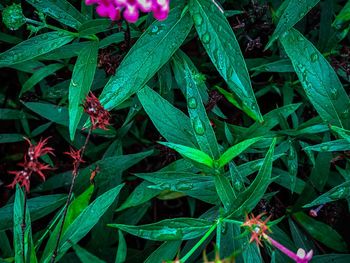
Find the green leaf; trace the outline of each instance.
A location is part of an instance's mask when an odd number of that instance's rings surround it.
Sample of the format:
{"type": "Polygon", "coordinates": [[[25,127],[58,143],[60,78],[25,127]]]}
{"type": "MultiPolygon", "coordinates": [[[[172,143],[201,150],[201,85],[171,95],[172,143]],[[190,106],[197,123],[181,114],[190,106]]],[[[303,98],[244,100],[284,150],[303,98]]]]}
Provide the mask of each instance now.
{"type": "Polygon", "coordinates": [[[252,88],[248,71],[239,45],[230,25],[225,17],[224,13],[215,1],[207,0],[191,0],[189,6],[190,11],[198,34],[211,60],[220,74],[227,83],[230,89],[238,96],[241,101],[243,110],[247,107],[254,115],[254,119],[260,122],[264,119],[261,114],[252,88]]]}
{"type": "Polygon", "coordinates": [[[331,262],[344,263],[348,263],[350,260],[350,254],[327,254],[325,255],[317,255],[312,258],[312,262],[315,263],[327,263],[331,262]]]}
{"type": "Polygon", "coordinates": [[[250,138],[259,136],[263,136],[273,128],[280,123],[281,119],[281,117],[286,118],[296,111],[300,106],[302,104],[298,103],[296,104],[292,104],[281,107],[273,110],[263,116],[264,118],[264,122],[260,123],[257,122],[250,126],[246,132],[244,133],[244,137],[246,138],[250,138]]]}
{"type": "MultiPolygon", "coordinates": [[[[201,200],[208,203],[214,204],[218,204],[218,197],[216,193],[212,176],[205,176],[188,172],[169,171],[149,173],[141,173],[135,174],[136,176],[154,184],[146,186],[151,189],[160,191],[167,190],[175,192],[183,193],[194,198],[201,200]]],[[[147,197],[140,196],[139,199],[148,198],[147,197]]]]}
{"type": "Polygon", "coordinates": [[[0,109],[0,120],[13,120],[29,118],[34,118],[28,114],[27,114],[22,111],[14,109],[9,109],[4,108],[0,109]]]}
{"type": "Polygon", "coordinates": [[[155,250],[145,261],[145,263],[159,263],[164,262],[167,260],[173,259],[178,251],[182,242],[183,241],[166,241],[155,250]]]}
{"type": "Polygon", "coordinates": [[[335,126],[331,126],[331,130],[335,131],[338,135],[344,139],[346,139],[350,144],[350,131],[348,130],[343,129],[335,126]]]}
{"type": "Polygon", "coordinates": [[[173,54],[181,45],[187,36],[192,26],[192,22],[188,13],[182,14],[182,8],[179,6],[170,11],[168,18],[164,21],[155,21],[143,34],[133,46],[121,63],[114,77],[112,77],[103,90],[100,98],[101,102],[107,109],[111,109],[117,106],[143,87],[149,80],[169,59],[173,54]]]}
{"type": "Polygon", "coordinates": [[[142,204],[150,200],[154,197],[160,194],[162,190],[160,189],[149,188],[149,186],[153,185],[153,184],[146,181],[144,181],[135,188],[132,193],[129,194],[129,195],[125,201],[117,210],[117,211],[121,211],[125,209],[130,207],[134,207],[142,204]]]}
{"type": "Polygon", "coordinates": [[[78,56],[78,58],[75,64],[69,88],[69,126],[70,138],[73,142],[75,133],[81,118],[83,111],[82,105],[91,87],[94,77],[95,72],[97,65],[98,45],[98,41],[91,41],[90,44],[81,50],[78,56]]]}
{"type": "Polygon", "coordinates": [[[310,203],[307,204],[303,206],[303,207],[307,208],[336,201],[342,199],[344,199],[350,197],[350,181],[347,181],[333,188],[329,191],[323,194],[310,203]]]}
{"type": "Polygon", "coordinates": [[[176,218],[172,219],[167,219],[156,223],[144,225],[137,226],[118,224],[109,224],[109,226],[117,228],[128,233],[145,239],[152,240],[161,241],[182,240],[186,240],[193,239],[202,235],[212,226],[212,223],[206,220],[201,219],[187,218],[176,218]]]}
{"type": "Polygon", "coordinates": [[[214,175],[214,181],[216,190],[219,197],[227,213],[228,212],[229,212],[232,207],[233,207],[235,198],[235,194],[230,182],[224,175],[214,175]]]}
{"type": "Polygon", "coordinates": [[[83,23],[79,28],[79,34],[80,36],[84,36],[91,35],[106,31],[111,29],[111,20],[109,19],[101,18],[99,19],[89,20],[83,23]]]}
{"type": "Polygon", "coordinates": [[[268,49],[277,38],[279,38],[286,32],[290,29],[308,13],[319,1],[320,0],[302,0],[304,1],[296,0],[289,0],[287,6],[282,6],[283,10],[284,9],[280,19],[275,30],[268,43],[265,49],[268,49]]]}
{"type": "Polygon", "coordinates": [[[203,82],[203,81],[197,78],[193,74],[185,60],[183,60],[184,67],[184,71],[186,83],[186,91],[187,107],[189,115],[191,120],[193,131],[199,146],[201,150],[211,156],[212,159],[218,159],[220,154],[216,137],[213,129],[211,125],[201,98],[197,84],[203,82]]]}
{"type": "Polygon", "coordinates": [[[32,237],[31,224],[29,212],[28,207],[25,202],[25,194],[20,187],[16,184],[16,189],[14,205],[13,218],[13,225],[15,258],[15,262],[32,262],[36,263],[37,261],[34,248],[32,237]],[[24,224],[24,233],[22,233],[23,222],[24,224]],[[23,220],[23,216],[25,216],[25,220],[23,220]],[[25,210],[25,215],[23,214],[25,210]],[[22,245],[24,241],[24,246],[22,245]],[[26,207],[23,206],[26,205],[26,207]]]}
{"type": "Polygon", "coordinates": [[[350,1],[348,1],[345,6],[344,6],[340,12],[336,17],[332,25],[334,27],[338,30],[346,27],[349,26],[350,20],[350,1]]]}
{"type": "Polygon", "coordinates": [[[291,183],[291,191],[293,194],[296,184],[296,179],[298,172],[298,155],[296,150],[292,143],[290,143],[290,145],[288,157],[287,161],[288,169],[290,175],[291,183]]]}
{"type": "Polygon", "coordinates": [[[327,152],[342,151],[346,151],[350,150],[350,143],[348,140],[344,139],[340,139],[338,140],[330,141],[315,145],[309,146],[305,147],[307,148],[302,149],[306,151],[310,150],[320,152],[327,152]]]}
{"type": "Polygon", "coordinates": [[[288,218],[289,226],[292,237],[295,244],[297,248],[302,248],[306,251],[310,251],[312,248],[315,252],[315,246],[310,238],[304,233],[301,230],[295,222],[290,218],[288,218]]]}
{"type": "Polygon", "coordinates": [[[271,181],[271,176],[274,150],[276,142],[276,138],[274,138],[264,160],[263,164],[259,170],[258,174],[254,180],[245,191],[244,191],[233,201],[235,205],[233,208],[234,210],[231,215],[240,215],[244,212],[250,212],[256,205],[260,200],[264,194],[267,188],[271,181]]]}
{"type": "Polygon", "coordinates": [[[294,70],[290,60],[288,59],[282,59],[280,60],[279,60],[272,62],[265,63],[256,67],[252,68],[251,67],[251,71],[255,71],[254,75],[256,75],[261,72],[277,72],[281,73],[290,72],[294,72],[294,70]]]}
{"type": "MultiPolygon", "coordinates": [[[[63,235],[60,242],[58,250],[57,261],[61,258],[71,246],[75,244],[83,238],[93,227],[107,210],[114,201],[124,184],[122,184],[106,192],[100,196],[86,208],[82,212],[67,229],[63,235]]],[[[48,262],[52,253],[51,252],[49,257],[45,258],[42,262],[48,262]]]]}
{"type": "Polygon", "coordinates": [[[322,119],[326,122],[343,128],[349,128],[350,124],[350,100],[342,85],[333,69],[326,59],[322,55],[304,36],[295,29],[290,29],[281,39],[281,41],[285,50],[291,61],[307,96],[315,108],[322,119]],[[304,50],[301,55],[300,50],[304,50]]]}
{"type": "Polygon", "coordinates": [[[45,78],[59,70],[64,67],[64,65],[59,63],[56,63],[43,67],[38,70],[23,84],[20,94],[20,96],[24,93],[31,90],[33,87],[45,78]]]}
{"type": "MultiPolygon", "coordinates": [[[[39,219],[49,214],[58,208],[64,203],[66,199],[66,195],[60,194],[54,195],[44,195],[37,197],[32,198],[27,200],[28,211],[30,211],[30,216],[32,221],[39,219]]],[[[6,230],[11,228],[13,216],[14,204],[12,203],[0,208],[0,231],[6,230]]]]}
{"type": "Polygon", "coordinates": [[[121,263],[125,262],[127,251],[127,245],[124,237],[122,231],[118,230],[118,247],[117,254],[115,262],[117,263],[121,263]]]}
{"type": "Polygon", "coordinates": [[[248,139],[237,144],[231,147],[224,152],[221,156],[218,161],[219,163],[219,167],[223,167],[224,166],[228,163],[234,158],[240,154],[252,145],[258,141],[262,139],[262,137],[258,137],[256,138],[248,139]]]}
{"type": "Polygon", "coordinates": [[[10,143],[22,141],[24,140],[22,134],[7,134],[1,133],[0,136],[0,144],[3,143],[10,143]]]}
{"type": "Polygon", "coordinates": [[[322,243],[328,247],[340,252],[344,252],[348,251],[346,242],[343,239],[333,228],[326,224],[316,220],[312,218],[301,212],[293,214],[294,217],[303,228],[314,238],[322,243]]]}
{"type": "Polygon", "coordinates": [[[166,142],[159,142],[159,143],[172,149],[176,151],[181,154],[181,155],[190,159],[194,161],[205,165],[209,167],[213,167],[213,160],[210,156],[203,152],[199,150],[193,148],[178,144],[166,142]]]}
{"type": "Polygon", "coordinates": [[[71,27],[76,29],[87,19],[71,4],[65,0],[47,0],[43,1],[29,0],[25,0],[30,4],[36,8],[39,11],[55,19],[63,24],[71,27]]]}
{"type": "MultiPolygon", "coordinates": [[[[88,189],[71,202],[68,208],[67,213],[66,219],[65,219],[63,228],[62,229],[62,234],[64,234],[66,230],[69,226],[74,220],[89,204],[90,199],[94,189],[94,185],[90,185],[88,189]]],[[[49,257],[56,244],[57,240],[57,236],[60,230],[61,225],[62,221],[62,217],[58,222],[59,222],[52,231],[50,236],[45,247],[45,249],[43,253],[43,258],[49,257]]],[[[57,213],[58,218],[59,216],[61,212],[57,213]]]]}
{"type": "Polygon", "coordinates": [[[263,262],[261,256],[260,252],[259,247],[252,243],[248,243],[248,242],[244,245],[241,246],[244,248],[243,253],[244,262],[247,263],[259,263],[263,262]]]}
{"type": "Polygon", "coordinates": [[[0,54],[0,67],[10,66],[14,64],[20,63],[34,58],[47,53],[72,41],[75,37],[72,33],[63,31],[46,33],[36,36],[24,41],[8,50],[0,54]]]}
{"type": "Polygon", "coordinates": [[[162,136],[167,140],[174,143],[181,144],[191,147],[195,147],[196,144],[194,136],[192,134],[192,129],[190,121],[188,117],[182,112],[176,108],[170,103],[153,90],[146,86],[146,87],[139,91],[137,95],[144,109],[151,119],[153,123],[162,136]]]}
{"type": "Polygon", "coordinates": [[[105,262],[97,257],[87,250],[83,248],[78,245],[73,245],[73,248],[77,256],[81,262],[92,262],[101,263],[105,262]]]}

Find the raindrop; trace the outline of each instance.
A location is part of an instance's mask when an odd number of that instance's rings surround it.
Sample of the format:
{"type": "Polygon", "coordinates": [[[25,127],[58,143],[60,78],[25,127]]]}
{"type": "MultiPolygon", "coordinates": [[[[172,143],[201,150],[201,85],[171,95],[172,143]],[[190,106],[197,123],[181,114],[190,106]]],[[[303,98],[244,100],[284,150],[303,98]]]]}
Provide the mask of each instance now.
{"type": "Polygon", "coordinates": [[[201,15],[199,14],[194,14],[193,16],[194,24],[197,26],[201,25],[203,21],[203,19],[201,15]]]}
{"type": "Polygon", "coordinates": [[[197,107],[197,100],[193,97],[192,97],[188,99],[188,107],[192,109],[198,108],[197,107]]]}
{"type": "Polygon", "coordinates": [[[319,56],[316,52],[312,54],[311,54],[310,58],[312,62],[316,62],[318,60],[319,56]]]}
{"type": "Polygon", "coordinates": [[[337,89],[333,88],[331,90],[331,99],[333,100],[337,100],[339,96],[337,95],[339,95],[337,89]]]}
{"type": "Polygon", "coordinates": [[[179,191],[184,191],[191,190],[193,188],[193,184],[185,183],[179,183],[175,185],[176,189],[179,191]]]}
{"type": "Polygon", "coordinates": [[[205,128],[201,120],[197,117],[196,117],[193,122],[193,127],[195,131],[196,134],[199,135],[204,135],[205,131],[205,128]]]}
{"type": "Polygon", "coordinates": [[[348,189],[344,187],[340,187],[340,188],[336,190],[336,191],[331,194],[330,193],[330,198],[334,199],[338,199],[348,197],[349,193],[348,189]]]}
{"type": "Polygon", "coordinates": [[[350,113],[349,109],[347,109],[342,112],[340,117],[343,119],[345,119],[349,118],[350,114],[350,113]]]}
{"type": "Polygon", "coordinates": [[[153,25],[151,28],[151,33],[155,34],[156,33],[159,31],[159,27],[157,25],[153,25]]]}
{"type": "Polygon", "coordinates": [[[329,147],[328,145],[324,145],[320,147],[320,150],[324,152],[327,151],[328,151],[329,147]]]}
{"type": "Polygon", "coordinates": [[[210,37],[209,33],[205,33],[202,37],[202,41],[204,44],[208,44],[210,41],[210,37]]]}

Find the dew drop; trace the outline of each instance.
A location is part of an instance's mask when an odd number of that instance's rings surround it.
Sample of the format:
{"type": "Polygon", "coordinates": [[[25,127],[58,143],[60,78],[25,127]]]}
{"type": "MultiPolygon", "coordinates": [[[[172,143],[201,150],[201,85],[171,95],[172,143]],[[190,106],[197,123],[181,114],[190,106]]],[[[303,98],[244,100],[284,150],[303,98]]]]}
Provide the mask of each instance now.
{"type": "Polygon", "coordinates": [[[316,52],[312,54],[311,54],[310,58],[312,62],[316,62],[318,60],[319,56],[316,52]]]}
{"type": "Polygon", "coordinates": [[[195,109],[197,106],[197,100],[193,97],[192,97],[188,99],[188,107],[192,109],[195,109]]]}
{"type": "Polygon", "coordinates": [[[194,24],[197,26],[201,25],[203,21],[203,19],[201,15],[199,14],[194,14],[193,16],[194,24]]]}
{"type": "Polygon", "coordinates": [[[210,41],[210,37],[209,33],[205,33],[202,37],[202,41],[204,44],[208,44],[210,41]]]}
{"type": "Polygon", "coordinates": [[[328,151],[329,147],[328,145],[325,145],[321,146],[320,150],[324,152],[327,151],[328,151]]]}
{"type": "Polygon", "coordinates": [[[331,99],[333,100],[337,100],[339,96],[339,94],[337,90],[338,89],[332,88],[331,91],[331,99]]]}
{"type": "Polygon", "coordinates": [[[340,114],[340,117],[343,119],[345,119],[349,118],[350,114],[350,113],[349,109],[345,110],[340,114]]]}
{"type": "Polygon", "coordinates": [[[193,188],[193,184],[185,183],[179,183],[175,185],[175,188],[179,191],[187,191],[192,189],[193,188]]]}
{"type": "Polygon", "coordinates": [[[347,190],[348,189],[344,187],[340,187],[340,188],[336,190],[336,191],[331,194],[330,193],[330,198],[334,199],[338,199],[347,197],[349,194],[347,190]]]}
{"type": "Polygon", "coordinates": [[[151,33],[155,34],[156,33],[159,31],[159,27],[157,25],[153,25],[151,29],[151,33]]]}
{"type": "Polygon", "coordinates": [[[205,131],[205,128],[202,121],[197,117],[196,117],[193,122],[193,127],[195,131],[196,134],[200,135],[204,135],[205,131]]]}

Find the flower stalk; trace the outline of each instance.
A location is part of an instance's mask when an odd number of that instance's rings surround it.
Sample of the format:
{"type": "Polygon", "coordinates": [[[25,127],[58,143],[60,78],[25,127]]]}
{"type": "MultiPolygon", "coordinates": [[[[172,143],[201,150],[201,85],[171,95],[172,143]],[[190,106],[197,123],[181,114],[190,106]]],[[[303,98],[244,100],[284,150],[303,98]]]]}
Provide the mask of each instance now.
{"type": "Polygon", "coordinates": [[[56,242],[55,248],[52,255],[51,259],[51,263],[54,263],[58,254],[59,245],[62,234],[65,221],[72,196],[75,183],[77,177],[79,172],[79,168],[82,162],[86,162],[81,158],[84,154],[91,135],[92,131],[98,128],[101,129],[108,130],[107,126],[110,125],[110,115],[108,111],[104,109],[97,97],[96,98],[91,91],[86,98],[85,102],[83,106],[84,110],[90,117],[91,125],[89,129],[83,147],[77,151],[70,147],[70,152],[66,152],[73,160],[72,179],[68,195],[65,205],[63,213],[60,227],[56,242]]]}

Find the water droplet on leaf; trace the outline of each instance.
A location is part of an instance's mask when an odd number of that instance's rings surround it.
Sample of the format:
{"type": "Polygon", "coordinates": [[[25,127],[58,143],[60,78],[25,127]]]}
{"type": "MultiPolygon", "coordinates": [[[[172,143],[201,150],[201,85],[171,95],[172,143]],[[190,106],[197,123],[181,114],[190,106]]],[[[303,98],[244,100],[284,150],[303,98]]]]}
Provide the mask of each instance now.
{"type": "Polygon", "coordinates": [[[205,33],[202,37],[202,41],[204,44],[208,44],[210,41],[210,37],[209,33],[205,33]]]}
{"type": "Polygon", "coordinates": [[[203,19],[201,15],[199,14],[194,14],[193,16],[194,24],[197,26],[201,25],[203,21],[203,19]]]}
{"type": "Polygon", "coordinates": [[[197,117],[196,117],[193,122],[193,127],[195,131],[196,134],[199,135],[204,135],[205,131],[205,128],[202,121],[197,117]]]}
{"type": "Polygon", "coordinates": [[[318,60],[319,56],[316,52],[312,54],[311,54],[310,58],[312,62],[316,62],[318,60]]]}
{"type": "Polygon", "coordinates": [[[193,97],[192,97],[188,99],[188,107],[192,109],[195,109],[197,106],[197,100],[193,97]]]}

